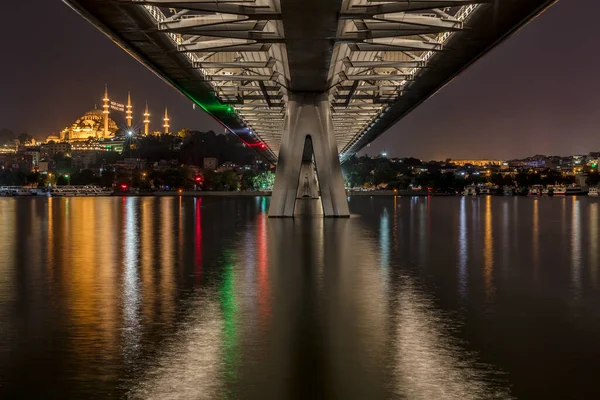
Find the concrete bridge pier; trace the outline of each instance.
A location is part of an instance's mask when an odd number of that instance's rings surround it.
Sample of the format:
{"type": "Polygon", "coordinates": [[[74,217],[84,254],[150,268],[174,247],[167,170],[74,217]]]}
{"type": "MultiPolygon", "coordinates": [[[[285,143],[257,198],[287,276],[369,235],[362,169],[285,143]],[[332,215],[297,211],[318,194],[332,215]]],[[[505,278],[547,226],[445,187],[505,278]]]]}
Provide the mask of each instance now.
{"type": "Polygon", "coordinates": [[[301,165],[299,182],[297,195],[297,199],[319,199],[319,191],[318,182],[314,167],[312,160],[306,161],[303,160],[301,165]]]}
{"type": "Polygon", "coordinates": [[[310,198],[315,194],[312,190],[318,190],[315,184],[311,190],[310,168],[308,163],[314,159],[324,217],[349,217],[349,209],[339,160],[336,140],[334,133],[332,118],[327,94],[301,93],[294,93],[289,96],[286,118],[280,149],[274,188],[269,211],[269,217],[293,217],[296,205],[296,200],[304,186],[304,178],[308,179],[310,198]]]}

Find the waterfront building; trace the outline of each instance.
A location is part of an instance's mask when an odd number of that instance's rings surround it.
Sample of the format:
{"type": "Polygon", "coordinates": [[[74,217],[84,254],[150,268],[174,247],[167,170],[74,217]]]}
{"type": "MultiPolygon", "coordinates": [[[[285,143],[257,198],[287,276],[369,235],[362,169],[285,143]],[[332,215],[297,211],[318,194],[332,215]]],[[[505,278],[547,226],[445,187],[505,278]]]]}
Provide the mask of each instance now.
{"type": "Polygon", "coordinates": [[[475,166],[485,167],[486,166],[500,166],[505,162],[501,160],[483,159],[460,159],[454,160],[452,159],[448,161],[458,166],[464,166],[468,164],[475,166]]]}
{"type": "Polygon", "coordinates": [[[96,140],[89,140],[87,141],[78,141],[71,143],[71,148],[72,152],[87,152],[104,151],[108,151],[113,150],[108,148],[96,140]]]}
{"type": "Polygon", "coordinates": [[[70,154],[71,150],[71,145],[66,142],[57,142],[51,141],[40,146],[40,152],[42,158],[47,158],[54,155],[59,153],[63,153],[70,154]]]}
{"type": "Polygon", "coordinates": [[[40,151],[31,149],[32,150],[28,150],[20,151],[18,154],[31,158],[31,170],[33,171],[38,170],[39,166],[40,158],[40,151]]]}
{"type": "Polygon", "coordinates": [[[205,169],[216,170],[218,166],[218,159],[213,157],[207,157],[203,159],[203,168],[205,169]]]}
{"type": "Polygon", "coordinates": [[[72,167],[79,169],[85,169],[89,168],[97,163],[98,159],[97,152],[91,151],[78,151],[72,150],[72,167]]]}
{"type": "Polygon", "coordinates": [[[232,162],[228,161],[219,166],[217,170],[217,172],[221,172],[237,170],[239,167],[238,165],[232,162]]]}
{"type": "Polygon", "coordinates": [[[113,166],[117,168],[129,170],[142,169],[144,169],[146,165],[146,161],[145,159],[133,158],[125,158],[124,160],[114,163],[113,166]]]}

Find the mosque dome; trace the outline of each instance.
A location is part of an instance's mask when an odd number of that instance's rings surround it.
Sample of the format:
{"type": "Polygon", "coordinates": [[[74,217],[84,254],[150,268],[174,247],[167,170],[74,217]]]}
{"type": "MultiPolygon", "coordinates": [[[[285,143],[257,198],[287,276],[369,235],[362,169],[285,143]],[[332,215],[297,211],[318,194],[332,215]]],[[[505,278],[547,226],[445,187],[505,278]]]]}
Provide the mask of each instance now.
{"type": "MultiPolygon", "coordinates": [[[[102,110],[98,109],[94,109],[87,112],[81,117],[75,121],[73,125],[64,129],[61,133],[61,139],[69,141],[86,140],[90,138],[102,138],[106,136],[104,133],[104,115],[102,110]]],[[[113,137],[118,129],[117,124],[110,117],[108,120],[108,137],[113,137]]]]}

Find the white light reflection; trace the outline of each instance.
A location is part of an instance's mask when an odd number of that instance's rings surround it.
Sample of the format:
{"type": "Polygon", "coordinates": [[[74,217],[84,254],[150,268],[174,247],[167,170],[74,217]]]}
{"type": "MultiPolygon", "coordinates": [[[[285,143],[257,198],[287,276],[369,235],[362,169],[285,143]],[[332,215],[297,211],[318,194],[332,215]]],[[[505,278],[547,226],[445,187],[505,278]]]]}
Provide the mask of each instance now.
{"type": "Polygon", "coordinates": [[[533,214],[532,247],[533,255],[532,253],[533,263],[533,267],[535,278],[536,284],[538,281],[540,262],[540,258],[539,235],[539,201],[537,198],[533,200],[533,214]]]}
{"type": "Polygon", "coordinates": [[[590,206],[590,215],[589,222],[590,220],[589,231],[589,256],[590,272],[594,288],[597,288],[598,276],[599,261],[598,254],[598,243],[600,240],[598,229],[598,221],[599,217],[598,212],[598,204],[593,202],[590,206]]]}
{"type": "Polygon", "coordinates": [[[183,329],[172,335],[157,359],[153,367],[148,370],[138,385],[132,389],[126,398],[135,399],[153,400],[176,399],[205,399],[218,398],[221,390],[220,370],[222,366],[222,332],[224,328],[224,323],[217,303],[207,299],[219,297],[214,292],[204,298],[199,297],[190,307],[189,320],[184,322],[183,329]]]}
{"type": "Polygon", "coordinates": [[[509,230],[510,226],[510,220],[509,222],[510,214],[509,205],[507,201],[503,201],[503,210],[502,214],[503,218],[502,228],[503,258],[503,271],[506,271],[508,269],[511,258],[511,253],[510,232],[509,230]]]}
{"type": "Polygon", "coordinates": [[[383,286],[384,286],[383,290],[387,291],[389,282],[390,254],[390,225],[389,221],[390,217],[386,206],[383,211],[380,218],[380,239],[379,243],[380,247],[380,262],[383,286]]]}
{"type": "Polygon", "coordinates": [[[574,195],[572,198],[572,210],[571,233],[571,247],[572,269],[572,282],[577,299],[580,295],[581,289],[581,239],[582,241],[581,232],[580,209],[580,203],[574,195]]]}
{"type": "Polygon", "coordinates": [[[460,214],[459,231],[458,246],[459,252],[458,256],[459,260],[458,271],[459,275],[458,279],[459,287],[459,292],[462,298],[466,298],[468,290],[467,273],[468,248],[467,229],[466,199],[467,197],[462,197],[460,203],[460,214]]]}
{"type": "Polygon", "coordinates": [[[140,297],[139,288],[140,282],[138,274],[139,248],[139,230],[137,222],[138,217],[137,208],[138,197],[127,197],[124,206],[124,218],[123,269],[124,273],[123,286],[123,295],[124,331],[125,353],[126,357],[133,357],[136,350],[139,345],[140,335],[139,307],[140,297]]]}
{"type": "Polygon", "coordinates": [[[418,400],[442,399],[447,400],[462,400],[492,398],[511,399],[509,388],[502,382],[493,383],[490,379],[493,375],[498,376],[498,371],[494,371],[492,367],[479,362],[475,354],[466,351],[458,340],[451,333],[459,328],[458,324],[438,310],[433,300],[427,297],[424,290],[418,288],[411,277],[404,277],[398,292],[398,300],[396,304],[396,346],[397,352],[395,366],[397,380],[395,386],[395,391],[399,398],[418,400]]]}

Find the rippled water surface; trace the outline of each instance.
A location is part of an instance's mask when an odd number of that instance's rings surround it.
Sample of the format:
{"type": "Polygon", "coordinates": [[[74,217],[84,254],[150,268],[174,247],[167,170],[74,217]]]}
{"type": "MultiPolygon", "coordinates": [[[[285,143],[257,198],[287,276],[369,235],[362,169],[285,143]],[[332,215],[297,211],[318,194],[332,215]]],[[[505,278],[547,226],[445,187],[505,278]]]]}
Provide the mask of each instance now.
{"type": "Polygon", "coordinates": [[[351,198],[352,218],[343,220],[303,219],[267,219],[269,198],[111,198],[0,198],[0,398],[263,399],[481,399],[496,398],[583,399],[600,398],[597,376],[600,370],[599,210],[600,200],[584,198],[351,198]]]}

